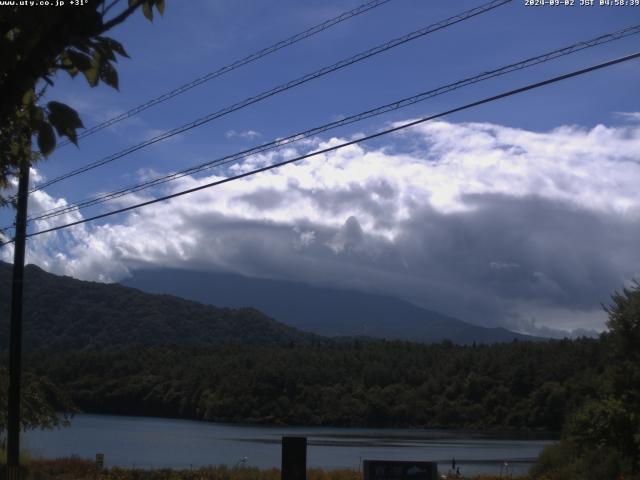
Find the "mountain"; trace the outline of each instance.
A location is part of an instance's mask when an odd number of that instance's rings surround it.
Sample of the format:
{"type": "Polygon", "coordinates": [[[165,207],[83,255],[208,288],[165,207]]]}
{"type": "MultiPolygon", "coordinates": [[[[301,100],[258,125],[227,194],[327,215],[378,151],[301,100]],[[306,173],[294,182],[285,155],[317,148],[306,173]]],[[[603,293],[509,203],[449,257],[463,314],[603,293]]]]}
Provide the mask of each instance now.
{"type": "MultiPolygon", "coordinates": [[[[167,295],[154,295],[120,285],[81,281],[68,277],[52,275],[30,264],[25,271],[24,314],[24,341],[26,350],[68,351],[83,350],[109,350],[133,346],[170,345],[208,346],[222,344],[252,344],[269,345],[308,344],[320,339],[315,336],[282,324],[251,308],[235,309],[219,308],[167,295]]],[[[0,261],[0,351],[7,347],[12,265],[0,261]]]]}
{"type": "Polygon", "coordinates": [[[251,278],[232,274],[190,271],[174,269],[149,269],[136,271],[121,283],[152,293],[168,293],[207,304],[236,308],[244,306],[251,306],[292,327],[326,336],[361,336],[422,342],[437,342],[447,339],[459,344],[505,342],[514,340],[539,340],[539,338],[515,333],[503,328],[488,328],[475,325],[432,311],[424,309],[399,299],[359,292],[316,287],[294,282],[251,278]]]}

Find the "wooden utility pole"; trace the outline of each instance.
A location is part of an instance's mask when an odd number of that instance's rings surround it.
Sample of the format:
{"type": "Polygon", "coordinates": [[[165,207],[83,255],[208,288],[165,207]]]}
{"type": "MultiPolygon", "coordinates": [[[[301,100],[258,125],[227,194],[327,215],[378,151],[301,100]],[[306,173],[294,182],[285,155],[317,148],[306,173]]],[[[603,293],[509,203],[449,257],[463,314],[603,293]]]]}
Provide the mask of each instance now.
{"type": "Polygon", "coordinates": [[[9,372],[10,378],[8,396],[7,442],[7,467],[6,476],[7,480],[18,480],[20,473],[20,412],[21,378],[22,327],[23,307],[23,296],[25,253],[29,174],[30,162],[28,158],[23,158],[19,171],[15,234],[13,271],[11,301],[10,335],[9,354],[9,372]]]}

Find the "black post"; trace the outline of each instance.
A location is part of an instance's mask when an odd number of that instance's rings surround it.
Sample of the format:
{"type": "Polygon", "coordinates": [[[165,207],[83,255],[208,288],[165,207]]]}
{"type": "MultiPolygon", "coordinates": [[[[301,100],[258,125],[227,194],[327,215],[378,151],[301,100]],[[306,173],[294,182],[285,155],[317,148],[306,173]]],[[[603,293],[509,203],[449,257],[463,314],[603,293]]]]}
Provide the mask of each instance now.
{"type": "Polygon", "coordinates": [[[307,441],[307,437],[282,437],[282,452],[281,475],[281,480],[306,480],[306,465],[307,441]]]}
{"type": "Polygon", "coordinates": [[[26,224],[28,197],[29,165],[28,160],[23,160],[20,167],[18,189],[12,286],[9,357],[9,372],[10,376],[8,397],[7,442],[7,480],[18,480],[20,466],[19,462],[20,420],[21,360],[22,336],[23,290],[26,234],[26,224]]]}

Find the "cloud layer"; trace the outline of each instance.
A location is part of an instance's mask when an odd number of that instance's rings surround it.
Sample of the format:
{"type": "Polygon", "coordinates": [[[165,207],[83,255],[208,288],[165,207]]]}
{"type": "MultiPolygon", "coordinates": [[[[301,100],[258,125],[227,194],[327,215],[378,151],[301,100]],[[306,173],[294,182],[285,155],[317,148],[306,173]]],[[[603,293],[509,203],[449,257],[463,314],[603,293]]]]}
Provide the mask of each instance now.
{"type": "MultiPolygon", "coordinates": [[[[614,290],[640,276],[640,124],[630,121],[621,126],[586,129],[568,126],[541,133],[484,123],[431,122],[388,138],[383,146],[354,146],[171,201],[147,207],[98,226],[81,226],[31,239],[28,259],[51,271],[81,278],[113,282],[127,275],[130,269],[150,265],[231,271],[253,276],[282,278],[393,295],[482,325],[503,325],[523,332],[548,333],[553,329],[603,329],[605,317],[600,306],[614,290]]],[[[311,140],[277,153],[253,157],[233,171],[240,171],[345,141],[336,138],[311,140]]],[[[39,191],[31,202],[34,213],[64,202],[39,191]]],[[[213,176],[198,179],[186,177],[169,185],[167,191],[177,191],[217,179],[213,176]]],[[[77,213],[67,215],[64,222],[81,217],[77,213]]],[[[41,221],[39,229],[51,225],[41,221]]]]}

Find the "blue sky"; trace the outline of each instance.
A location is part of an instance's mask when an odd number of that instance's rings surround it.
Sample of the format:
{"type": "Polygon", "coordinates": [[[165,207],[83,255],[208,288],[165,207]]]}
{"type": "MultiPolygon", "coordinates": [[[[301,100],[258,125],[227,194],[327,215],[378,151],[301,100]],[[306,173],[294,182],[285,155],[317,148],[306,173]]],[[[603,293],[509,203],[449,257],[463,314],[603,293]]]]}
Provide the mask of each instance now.
{"type": "MultiPolygon", "coordinates": [[[[56,187],[52,192],[72,199],[103,188],[118,188],[137,169],[171,170],[245,147],[246,139],[225,135],[229,131],[259,131],[261,141],[279,137],[454,81],[461,78],[640,22],[640,7],[526,7],[519,1],[417,40],[208,124],[169,142],[150,147],[115,164],[56,187]]],[[[151,24],[139,14],[111,33],[125,45],[132,59],[119,61],[120,93],[105,87],[91,89],[80,79],[61,78],[49,97],[64,99],[79,109],[87,126],[135,105],[360,4],[356,2],[309,1],[268,3],[257,1],[218,2],[201,0],[194,2],[170,2],[165,16],[151,24]]],[[[44,175],[54,176],[267,89],[404,34],[481,4],[477,1],[435,1],[395,0],[316,36],[206,84],[150,110],[121,126],[86,139],[79,149],[66,147],[40,166],[44,175]]],[[[452,116],[452,121],[484,121],[541,131],[567,124],[589,125],[621,121],[611,112],[640,110],[640,99],[632,93],[640,75],[637,61],[497,103],[452,116]]],[[[434,99],[389,117],[354,126],[341,132],[349,133],[374,130],[387,122],[436,112],[519,85],[628,53],[639,46],[638,37],[632,37],[434,99]]]]}
{"type": "MultiPolygon", "coordinates": [[[[218,245],[233,242],[238,251],[226,256],[212,250],[206,259],[195,239],[204,232],[177,234],[192,218],[189,208],[202,207],[203,196],[185,200],[182,210],[123,215],[71,234],[58,235],[31,248],[30,259],[53,271],[90,279],[119,280],[132,268],[153,264],[228,270],[256,276],[285,278],[391,294],[472,321],[538,333],[539,328],[602,329],[601,301],[639,272],[631,219],[640,211],[628,182],[638,176],[637,159],[619,151],[638,144],[640,62],[635,61],[451,116],[435,126],[382,139],[351,152],[363,162],[319,175],[323,183],[307,190],[317,198],[332,191],[333,175],[341,175],[346,204],[356,198],[357,186],[383,185],[392,172],[384,170],[384,160],[416,179],[415,165],[454,165],[437,185],[428,183],[442,170],[428,171],[423,192],[406,177],[395,178],[406,202],[398,200],[396,222],[386,220],[384,187],[380,191],[378,212],[323,205],[301,216],[272,206],[299,199],[307,173],[268,177],[272,184],[246,185],[251,208],[235,211],[237,202],[223,201],[204,216],[229,235],[217,239],[218,245]],[[273,252],[273,262],[258,261],[238,267],[237,256],[243,256],[238,225],[249,236],[253,227],[284,229],[298,235],[288,251],[273,252]],[[615,258],[607,256],[578,276],[576,270],[593,251],[570,248],[570,243],[605,222],[618,233],[593,244],[623,251],[615,258]],[[510,244],[490,252],[491,235],[504,240],[498,228],[511,229],[516,224],[493,225],[496,213],[515,220],[525,215],[543,219],[520,227],[510,244]],[[473,158],[495,158],[501,150],[530,152],[526,165],[507,163],[506,169],[474,170],[473,158]],[[457,265],[460,258],[482,258],[481,266],[463,259],[464,268],[431,278],[427,272],[446,267],[426,263],[418,267],[427,251],[457,265]],[[429,222],[454,236],[422,237],[412,229],[427,210],[429,222]],[[487,270],[469,283],[469,297],[462,303],[452,295],[460,276],[487,270]],[[558,172],[546,145],[566,151],[567,171],[558,172]],[[586,144],[595,155],[601,146],[603,154],[591,163],[575,166],[586,144]],[[555,260],[574,272],[573,276],[547,262],[546,248],[563,254],[555,260]],[[350,254],[353,265],[348,274],[330,266],[345,261],[331,257],[350,254]],[[160,223],[170,215],[164,229],[135,229],[152,218],[160,223]],[[144,248],[160,236],[176,239],[152,251],[144,248]],[[575,225],[558,246],[552,240],[566,225],[575,225]],[[608,173],[621,158],[621,176],[608,179],[608,173]],[[132,244],[124,245],[112,240],[119,235],[132,235],[132,244]],[[293,257],[302,258],[299,269],[285,269],[283,263],[294,265],[293,257]],[[519,250],[503,258],[499,255],[517,243],[519,250]],[[495,148],[486,146],[486,136],[500,140],[495,148]],[[313,242],[324,249],[303,254],[313,242]],[[545,234],[528,245],[538,228],[545,234]],[[401,264],[393,279],[384,275],[401,264]],[[295,188],[279,185],[285,177],[295,188]],[[379,172],[375,180],[361,172],[379,172]],[[455,185],[439,192],[442,182],[455,185]],[[402,291],[389,288],[407,282],[402,291]],[[99,260],[88,254],[102,251],[99,260]],[[552,217],[559,207],[564,215],[552,217]]],[[[173,171],[290,134],[582,40],[640,23],[640,7],[528,6],[516,0],[493,11],[429,35],[269,99],[47,189],[45,199],[34,200],[34,211],[64,200],[70,202],[136,182],[148,175],[173,171]]],[[[64,101],[78,110],[88,127],[362,3],[358,1],[174,1],[168,1],[165,16],[150,23],[139,14],[110,33],[124,44],[132,59],[119,60],[120,92],[102,86],[91,90],[80,77],[72,81],[61,74],[47,98],[64,101]]],[[[409,32],[482,4],[478,1],[395,0],[197,88],[81,141],[79,149],[68,145],[37,166],[39,177],[51,178],[231,104],[409,32]]],[[[355,135],[374,132],[390,124],[431,114],[529,83],[634,52],[640,47],[640,36],[634,36],[444,95],[397,112],[343,128],[295,148],[297,153],[355,135]]],[[[349,161],[348,155],[308,161],[308,168],[338,159],[349,161]]],[[[184,186],[198,183],[190,177],[184,186]]]]}

